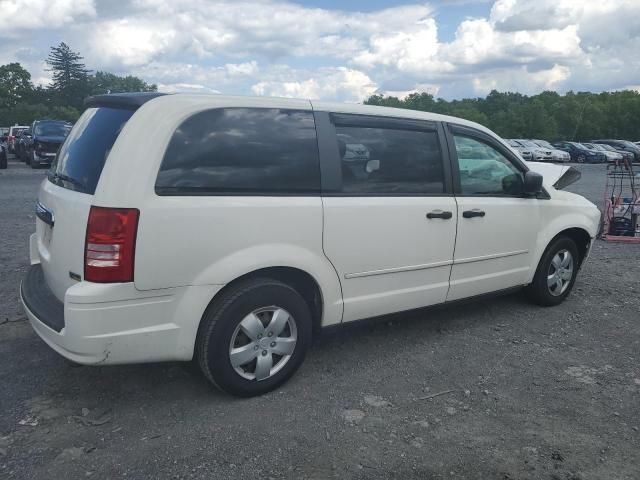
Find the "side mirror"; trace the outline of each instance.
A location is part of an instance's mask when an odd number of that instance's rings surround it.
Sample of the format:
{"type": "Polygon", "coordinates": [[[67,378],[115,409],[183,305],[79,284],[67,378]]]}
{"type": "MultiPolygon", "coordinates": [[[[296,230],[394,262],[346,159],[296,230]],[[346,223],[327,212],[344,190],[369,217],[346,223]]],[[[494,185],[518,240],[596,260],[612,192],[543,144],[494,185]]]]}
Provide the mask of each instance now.
{"type": "Polygon", "coordinates": [[[367,173],[372,173],[380,169],[380,160],[368,160],[366,164],[365,169],[367,173]]]}
{"type": "Polygon", "coordinates": [[[536,172],[529,171],[525,173],[524,180],[523,193],[526,195],[534,196],[542,191],[543,180],[543,176],[536,172]]]}

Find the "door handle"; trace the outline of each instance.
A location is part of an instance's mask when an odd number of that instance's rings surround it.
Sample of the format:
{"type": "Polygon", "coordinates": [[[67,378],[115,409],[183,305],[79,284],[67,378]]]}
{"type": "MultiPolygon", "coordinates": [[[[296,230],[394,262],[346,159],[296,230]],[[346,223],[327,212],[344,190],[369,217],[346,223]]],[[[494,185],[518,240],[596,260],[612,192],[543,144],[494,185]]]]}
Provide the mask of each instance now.
{"type": "Polygon", "coordinates": [[[468,210],[463,212],[463,216],[464,218],[483,217],[485,216],[485,212],[481,210],[477,209],[472,209],[474,210],[468,210]]]}
{"type": "Polygon", "coordinates": [[[433,211],[426,214],[427,219],[432,219],[436,218],[445,219],[451,219],[453,215],[452,216],[452,212],[448,211],[443,211],[435,210],[437,211],[433,211]]]}

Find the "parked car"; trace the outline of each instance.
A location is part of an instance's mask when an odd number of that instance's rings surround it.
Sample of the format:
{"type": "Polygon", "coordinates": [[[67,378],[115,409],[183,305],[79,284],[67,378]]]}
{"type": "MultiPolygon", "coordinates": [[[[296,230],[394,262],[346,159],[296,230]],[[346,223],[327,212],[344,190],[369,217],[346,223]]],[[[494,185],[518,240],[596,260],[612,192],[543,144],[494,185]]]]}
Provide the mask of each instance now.
{"type": "Polygon", "coordinates": [[[588,148],[582,144],[577,142],[554,142],[553,146],[570,154],[571,161],[579,163],[602,163],[606,161],[606,157],[603,152],[601,152],[588,148]]]}
{"type": "Polygon", "coordinates": [[[506,139],[507,144],[516,150],[521,156],[525,161],[533,161],[533,155],[531,149],[525,146],[520,142],[513,139],[506,139]]]}
{"type": "Polygon", "coordinates": [[[26,163],[33,168],[37,168],[41,166],[50,166],[59,148],[71,129],[71,124],[65,121],[55,120],[39,120],[34,122],[31,128],[31,136],[21,143],[21,147],[26,163]]]}
{"type": "Polygon", "coordinates": [[[28,126],[21,126],[15,125],[10,127],[9,127],[7,143],[8,143],[8,147],[9,153],[15,153],[15,141],[16,135],[20,132],[29,128],[28,126]]]}
{"type": "Polygon", "coordinates": [[[598,146],[608,151],[618,153],[622,155],[624,160],[628,162],[628,163],[632,163],[633,162],[635,157],[633,153],[625,150],[619,150],[612,146],[607,144],[593,144],[594,146],[598,146]]]}
{"type": "Polygon", "coordinates": [[[531,140],[531,142],[543,149],[550,152],[552,161],[557,162],[570,162],[571,158],[568,152],[561,150],[557,149],[548,142],[543,140],[531,140]]]}
{"type": "Polygon", "coordinates": [[[554,188],[571,167],[524,162],[495,133],[471,121],[416,111],[291,99],[230,97],[218,95],[113,94],[93,97],[61,148],[38,193],[36,231],[30,238],[31,266],[21,285],[21,300],[34,330],[56,351],[75,362],[98,365],[196,359],[207,379],[227,392],[242,396],[258,395],[278,387],[299,368],[315,332],[347,322],[524,287],[539,305],[558,305],[568,296],[599,228],[600,211],[584,197],[554,188]],[[351,176],[342,168],[348,161],[346,144],[368,156],[361,175],[351,176]],[[546,178],[533,170],[542,165],[546,178]]]}
{"type": "Polygon", "coordinates": [[[607,144],[610,145],[618,150],[623,150],[632,153],[634,156],[634,162],[640,162],[640,147],[632,142],[624,140],[592,140],[591,143],[607,144]]]}
{"type": "Polygon", "coordinates": [[[604,148],[603,144],[595,144],[587,143],[583,142],[582,144],[588,148],[593,150],[600,151],[605,155],[607,162],[618,162],[623,161],[624,157],[621,153],[609,151],[608,149],[604,148]]]}
{"type": "Polygon", "coordinates": [[[15,137],[14,146],[14,150],[16,157],[20,160],[24,162],[26,161],[26,156],[25,152],[27,143],[31,137],[31,133],[30,129],[25,129],[18,132],[15,137]]]}
{"type": "Polygon", "coordinates": [[[7,149],[8,151],[7,140],[7,135],[5,134],[0,137],[0,169],[7,169],[8,165],[8,154],[7,149]]]}
{"type": "Polygon", "coordinates": [[[532,160],[541,162],[548,161],[552,161],[553,157],[551,149],[541,147],[530,140],[522,139],[515,139],[519,142],[526,148],[528,148],[532,153],[532,160]]]}

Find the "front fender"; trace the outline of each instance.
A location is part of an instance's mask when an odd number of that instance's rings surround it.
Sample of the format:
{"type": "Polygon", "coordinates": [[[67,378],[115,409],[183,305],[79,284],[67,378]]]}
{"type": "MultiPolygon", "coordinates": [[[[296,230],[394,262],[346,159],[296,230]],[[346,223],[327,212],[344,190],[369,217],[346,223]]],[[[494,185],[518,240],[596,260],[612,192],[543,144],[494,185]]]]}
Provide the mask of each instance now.
{"type": "Polygon", "coordinates": [[[566,206],[557,206],[566,212],[542,222],[543,227],[538,235],[534,257],[535,261],[530,272],[529,278],[529,282],[531,282],[543,254],[547,247],[554,238],[564,231],[574,228],[580,229],[586,232],[592,240],[596,237],[600,216],[599,210],[593,206],[593,208],[577,208],[567,212],[566,206]]]}

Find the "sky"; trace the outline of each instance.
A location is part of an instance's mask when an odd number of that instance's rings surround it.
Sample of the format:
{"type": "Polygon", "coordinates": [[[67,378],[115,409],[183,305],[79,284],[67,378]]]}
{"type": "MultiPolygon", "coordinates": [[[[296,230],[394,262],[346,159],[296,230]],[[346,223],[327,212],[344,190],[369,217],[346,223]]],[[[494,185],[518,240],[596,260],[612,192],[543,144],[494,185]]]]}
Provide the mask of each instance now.
{"type": "Polygon", "coordinates": [[[413,92],[427,92],[446,99],[484,96],[493,89],[533,94],[544,90],[605,91],[640,88],[640,0],[434,0],[422,3],[393,0],[227,0],[0,0],[2,16],[0,64],[19,61],[31,72],[35,84],[46,84],[51,80],[44,61],[51,46],[63,41],[84,56],[87,67],[123,75],[131,74],[158,85],[159,90],[252,95],[268,95],[359,102],[374,94],[405,96],[413,92]]]}

